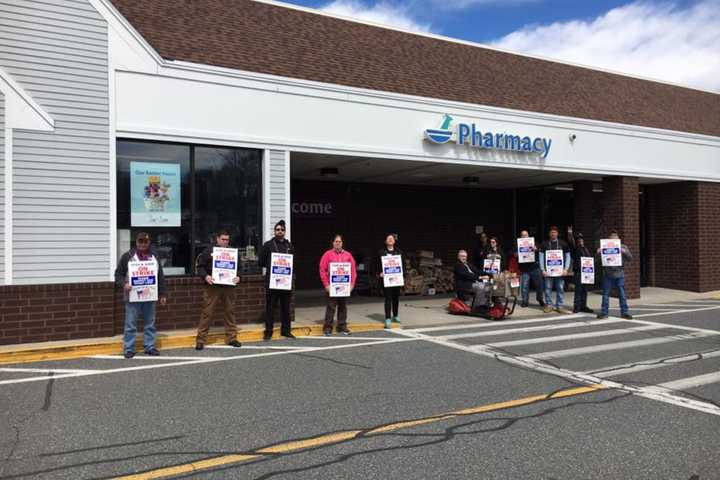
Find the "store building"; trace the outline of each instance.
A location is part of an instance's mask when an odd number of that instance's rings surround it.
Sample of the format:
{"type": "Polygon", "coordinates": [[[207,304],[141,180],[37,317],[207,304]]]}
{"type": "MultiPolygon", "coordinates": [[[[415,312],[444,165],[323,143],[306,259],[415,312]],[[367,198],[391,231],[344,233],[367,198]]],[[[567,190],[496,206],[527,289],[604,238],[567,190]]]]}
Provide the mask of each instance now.
{"type": "Polygon", "coordinates": [[[510,244],[521,227],[542,238],[550,224],[573,225],[594,243],[614,227],[640,260],[627,267],[628,293],[638,297],[642,285],[701,291],[720,289],[720,250],[715,246],[720,235],[720,95],[603,71],[489,49],[462,41],[380,27],[284,5],[246,0],[72,0],[32,1],[0,0],[0,279],[0,344],[117,334],[123,326],[122,305],[111,281],[116,262],[135,231],[150,230],[170,280],[170,305],[158,314],[159,329],[194,327],[199,312],[202,284],[192,276],[195,257],[218,228],[229,228],[244,257],[237,309],[240,322],[259,321],[264,308],[264,290],[253,255],[279,218],[285,219],[297,251],[298,287],[317,288],[317,261],[336,230],[346,234],[346,245],[361,261],[378,250],[386,232],[398,232],[403,249],[431,249],[449,263],[459,247],[472,248],[479,226],[510,244]],[[148,214],[145,202],[160,199],[164,214],[148,214]]]}

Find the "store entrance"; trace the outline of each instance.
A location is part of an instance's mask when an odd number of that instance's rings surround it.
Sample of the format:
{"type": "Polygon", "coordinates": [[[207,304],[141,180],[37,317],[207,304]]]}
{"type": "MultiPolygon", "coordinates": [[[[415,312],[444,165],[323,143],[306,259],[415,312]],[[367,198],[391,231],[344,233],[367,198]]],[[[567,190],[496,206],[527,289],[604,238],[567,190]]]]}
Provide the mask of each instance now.
{"type": "Polygon", "coordinates": [[[483,232],[497,237],[503,250],[511,250],[519,228],[527,228],[540,240],[551,223],[564,226],[572,224],[572,192],[545,185],[571,181],[570,174],[512,169],[436,163],[294,154],[291,158],[291,204],[292,240],[296,248],[297,302],[304,303],[308,291],[322,292],[318,269],[319,258],[330,246],[335,233],[344,234],[346,249],[352,253],[360,268],[356,290],[357,295],[376,295],[380,294],[376,272],[379,267],[378,253],[388,233],[397,234],[399,247],[410,262],[410,268],[422,274],[422,281],[409,278],[406,292],[414,294],[439,294],[452,289],[451,272],[459,248],[472,252],[478,243],[478,233],[483,232]]]}

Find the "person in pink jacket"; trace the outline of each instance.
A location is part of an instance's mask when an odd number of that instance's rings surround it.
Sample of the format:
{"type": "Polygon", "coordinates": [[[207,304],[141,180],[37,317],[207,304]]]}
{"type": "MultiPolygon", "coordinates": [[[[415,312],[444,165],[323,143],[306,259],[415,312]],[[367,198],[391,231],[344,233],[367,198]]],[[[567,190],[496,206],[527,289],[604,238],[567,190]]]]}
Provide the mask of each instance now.
{"type": "MultiPolygon", "coordinates": [[[[349,263],[351,267],[349,282],[349,291],[347,296],[354,288],[357,279],[356,264],[354,259],[351,253],[343,249],[343,239],[342,235],[336,234],[333,239],[333,248],[324,253],[320,261],[319,270],[321,280],[328,296],[323,331],[326,336],[331,335],[335,313],[337,308],[338,314],[336,331],[344,335],[351,335],[347,325],[347,297],[339,296],[335,297],[330,295],[331,290],[330,277],[330,263],[349,263]]],[[[340,277],[346,277],[343,275],[337,275],[340,277]]]]}

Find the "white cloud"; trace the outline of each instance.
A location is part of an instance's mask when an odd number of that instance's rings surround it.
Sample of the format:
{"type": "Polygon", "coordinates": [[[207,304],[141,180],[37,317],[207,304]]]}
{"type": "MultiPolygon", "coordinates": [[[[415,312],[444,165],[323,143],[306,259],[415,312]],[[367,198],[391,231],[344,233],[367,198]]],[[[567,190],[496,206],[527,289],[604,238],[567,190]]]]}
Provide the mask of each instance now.
{"type": "Polygon", "coordinates": [[[720,0],[701,0],[683,9],[672,3],[656,4],[640,1],[616,8],[591,21],[572,21],[526,27],[489,44],[496,47],[522,53],[537,55],[623,72],[720,92],[720,0]]]}
{"type": "Polygon", "coordinates": [[[384,25],[397,27],[402,29],[419,32],[431,32],[430,25],[420,23],[413,18],[408,8],[403,6],[395,5],[384,2],[378,2],[371,6],[366,6],[362,2],[355,0],[334,0],[333,2],[319,9],[325,12],[384,25]]]}

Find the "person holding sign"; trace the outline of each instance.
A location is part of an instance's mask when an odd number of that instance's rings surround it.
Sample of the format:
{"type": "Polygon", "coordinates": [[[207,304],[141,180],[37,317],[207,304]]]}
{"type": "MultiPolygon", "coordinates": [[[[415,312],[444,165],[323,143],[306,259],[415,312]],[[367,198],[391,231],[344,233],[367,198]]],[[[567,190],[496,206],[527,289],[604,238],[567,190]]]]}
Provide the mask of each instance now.
{"type": "Polygon", "coordinates": [[[609,309],[609,297],[612,288],[617,288],[622,318],[628,319],[632,319],[632,315],[630,315],[625,290],[624,269],[622,265],[633,259],[632,255],[629,249],[621,242],[617,231],[614,230],[610,232],[610,239],[601,240],[601,247],[597,249],[597,254],[601,259],[603,268],[602,291],[602,300],[601,313],[597,315],[597,319],[603,319],[608,317],[609,309]],[[609,255],[611,259],[606,259],[609,255]]]}
{"type": "Polygon", "coordinates": [[[230,233],[226,230],[222,230],[216,236],[216,244],[211,248],[206,249],[197,257],[197,273],[205,281],[204,304],[198,328],[196,340],[196,350],[202,350],[206,343],[213,313],[217,304],[223,304],[224,314],[225,341],[229,345],[235,347],[241,347],[241,343],[237,339],[237,327],[234,314],[235,288],[240,279],[237,275],[237,249],[229,248],[230,240],[230,233]]]}
{"type": "Polygon", "coordinates": [[[402,256],[402,252],[395,246],[396,239],[394,234],[387,234],[385,241],[385,247],[379,251],[380,263],[380,276],[383,281],[383,290],[385,301],[385,318],[384,327],[387,329],[391,328],[391,322],[400,323],[399,316],[399,299],[400,291],[404,284],[402,256]]]}
{"type": "Polygon", "coordinates": [[[159,300],[161,305],[166,305],[166,286],[162,268],[157,258],[150,248],[150,235],[145,232],[138,232],[136,239],[136,247],[122,254],[115,272],[115,282],[118,287],[123,288],[125,303],[125,317],[123,349],[125,359],[134,358],[138,316],[143,315],[143,333],[144,353],[148,355],[157,356],[159,352],[156,347],[156,330],[155,326],[156,304],[159,300]]]}
{"type": "Polygon", "coordinates": [[[483,272],[488,275],[497,275],[506,268],[506,259],[499,245],[497,238],[493,236],[490,238],[488,247],[487,247],[483,261],[483,272]]]}
{"type": "Polygon", "coordinates": [[[347,299],[354,288],[357,279],[356,264],[351,253],[343,249],[343,236],[337,233],[333,238],[333,247],[324,253],[320,261],[319,268],[320,277],[328,296],[323,330],[326,337],[332,334],[333,323],[336,309],[338,313],[336,331],[344,335],[351,335],[347,325],[347,299]]]}
{"type": "Polygon", "coordinates": [[[274,227],[274,237],[261,247],[258,257],[260,266],[266,273],[266,306],[265,329],[263,338],[266,342],[272,338],[274,325],[273,311],[275,304],[279,303],[281,316],[281,335],[288,338],[294,339],[291,329],[290,308],[290,301],[292,290],[293,269],[294,249],[289,240],[285,239],[286,225],[284,220],[280,220],[274,227]]]}
{"type": "Polygon", "coordinates": [[[539,265],[538,264],[537,248],[534,241],[534,237],[530,237],[527,230],[521,230],[520,236],[517,240],[517,246],[518,266],[521,276],[521,307],[526,308],[529,304],[529,293],[531,280],[536,292],[536,300],[541,307],[545,307],[544,294],[544,283],[539,265]]]}
{"type": "Polygon", "coordinates": [[[544,312],[549,313],[553,311],[552,293],[553,287],[556,291],[555,311],[559,313],[571,313],[564,306],[564,281],[563,277],[569,274],[568,270],[571,264],[571,257],[569,245],[564,241],[558,238],[559,232],[557,226],[551,226],[549,233],[549,239],[542,244],[539,252],[540,262],[542,273],[545,278],[545,303],[544,312]]]}
{"type": "Polygon", "coordinates": [[[568,237],[568,241],[572,248],[572,256],[573,276],[575,288],[573,304],[573,313],[594,313],[594,311],[587,306],[587,294],[588,292],[587,281],[591,275],[593,280],[590,284],[594,284],[594,262],[591,266],[593,256],[589,248],[585,247],[583,234],[579,232],[573,234],[573,229],[570,225],[567,231],[568,237]],[[588,271],[592,267],[592,272],[588,271]]]}

